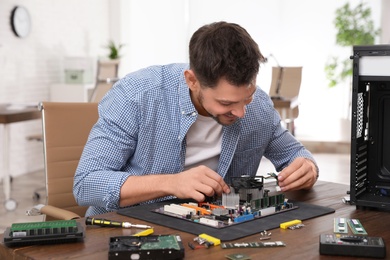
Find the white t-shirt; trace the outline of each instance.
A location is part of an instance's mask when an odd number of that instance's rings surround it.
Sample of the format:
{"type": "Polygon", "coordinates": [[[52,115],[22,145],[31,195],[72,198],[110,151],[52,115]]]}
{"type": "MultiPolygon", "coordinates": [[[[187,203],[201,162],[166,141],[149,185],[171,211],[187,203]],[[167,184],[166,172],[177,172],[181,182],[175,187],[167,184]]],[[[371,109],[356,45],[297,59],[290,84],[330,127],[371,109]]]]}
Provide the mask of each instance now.
{"type": "Polygon", "coordinates": [[[198,115],[196,122],[192,125],[187,133],[186,140],[187,146],[186,151],[185,166],[185,170],[200,165],[205,165],[212,169],[212,170],[217,171],[220,153],[221,153],[222,135],[222,126],[213,119],[214,118],[198,115]]]}

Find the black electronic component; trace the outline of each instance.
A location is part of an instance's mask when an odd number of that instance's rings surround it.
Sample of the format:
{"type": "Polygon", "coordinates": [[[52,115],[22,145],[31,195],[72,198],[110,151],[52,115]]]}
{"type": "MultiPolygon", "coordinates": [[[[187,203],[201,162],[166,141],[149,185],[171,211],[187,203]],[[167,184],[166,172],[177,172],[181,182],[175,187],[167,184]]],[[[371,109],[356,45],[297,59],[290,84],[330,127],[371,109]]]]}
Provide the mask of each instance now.
{"type": "Polygon", "coordinates": [[[360,207],[378,208],[388,210],[390,210],[390,199],[386,191],[390,190],[390,135],[388,134],[390,131],[390,74],[388,70],[383,70],[384,64],[390,63],[390,45],[371,45],[367,46],[353,46],[353,71],[352,112],[351,116],[352,120],[351,129],[351,164],[350,171],[351,175],[350,184],[350,203],[360,207]]]}
{"type": "MultiPolygon", "coordinates": [[[[209,202],[203,202],[197,203],[192,201],[178,204],[174,203],[164,205],[152,211],[157,213],[171,216],[216,228],[223,228],[234,224],[246,222],[259,218],[285,211],[297,209],[299,207],[288,201],[283,193],[278,193],[274,195],[263,194],[262,190],[264,183],[264,176],[254,177],[244,175],[244,176],[232,178],[232,193],[222,195],[222,200],[217,200],[209,202]]],[[[269,174],[274,178],[277,174],[269,174]]]]}
{"type": "Polygon", "coordinates": [[[385,258],[386,254],[386,249],[384,241],[381,237],[354,236],[343,236],[331,234],[321,234],[320,239],[320,255],[330,255],[349,256],[362,257],[385,258]]]}
{"type": "Polygon", "coordinates": [[[15,246],[21,246],[39,244],[56,244],[72,242],[76,242],[83,241],[84,235],[84,231],[83,227],[80,223],[75,220],[57,220],[55,221],[38,222],[16,223],[12,224],[12,226],[7,228],[4,234],[4,244],[10,247],[15,246]]]}
{"type": "Polygon", "coordinates": [[[235,193],[238,193],[240,189],[246,189],[244,190],[251,189],[256,189],[260,190],[263,188],[264,184],[264,177],[262,176],[250,177],[252,176],[242,176],[240,177],[232,177],[232,181],[231,186],[235,189],[235,193]]]}
{"type": "Polygon", "coordinates": [[[166,260],[180,259],[184,258],[184,248],[180,236],[176,235],[151,235],[143,237],[125,236],[111,237],[109,244],[109,260],[135,259],[139,260],[146,259],[150,260],[157,259],[168,259],[166,260]]]}
{"type": "Polygon", "coordinates": [[[364,242],[364,238],[359,236],[346,236],[344,237],[340,237],[340,240],[344,242],[352,242],[357,243],[364,242]]]}

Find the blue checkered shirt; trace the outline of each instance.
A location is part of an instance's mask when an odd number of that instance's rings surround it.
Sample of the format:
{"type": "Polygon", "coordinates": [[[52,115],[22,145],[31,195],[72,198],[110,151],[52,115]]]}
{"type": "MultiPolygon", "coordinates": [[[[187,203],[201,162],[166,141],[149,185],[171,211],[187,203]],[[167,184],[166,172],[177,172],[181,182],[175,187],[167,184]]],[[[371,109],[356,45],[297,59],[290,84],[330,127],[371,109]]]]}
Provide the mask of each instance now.
{"type": "MultiPolygon", "coordinates": [[[[92,130],[81,157],[74,179],[74,195],[79,205],[89,205],[87,216],[99,214],[119,209],[120,189],[128,177],[134,175],[159,174],[163,173],[172,174],[184,171],[186,144],[185,139],[187,131],[196,120],[198,114],[190,98],[190,93],[184,77],[184,70],[188,69],[188,64],[170,64],[163,66],[152,66],[129,74],[115,84],[98,105],[99,118],[92,130]]],[[[306,157],[314,160],[311,155],[280,123],[280,117],[268,95],[258,87],[251,102],[247,107],[245,116],[232,125],[223,127],[222,147],[217,172],[230,184],[230,178],[245,175],[255,176],[263,156],[269,159],[279,172],[297,157],[306,157]]],[[[165,197],[155,201],[169,198],[165,197]]]]}

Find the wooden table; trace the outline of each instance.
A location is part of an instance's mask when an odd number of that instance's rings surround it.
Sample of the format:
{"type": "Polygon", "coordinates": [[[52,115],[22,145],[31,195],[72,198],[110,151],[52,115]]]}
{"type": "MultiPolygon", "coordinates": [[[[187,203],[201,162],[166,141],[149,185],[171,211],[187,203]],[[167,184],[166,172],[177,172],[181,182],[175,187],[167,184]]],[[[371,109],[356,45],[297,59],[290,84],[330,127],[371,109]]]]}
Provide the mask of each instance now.
{"type": "Polygon", "coordinates": [[[3,126],[3,147],[2,151],[3,155],[3,171],[0,177],[3,181],[3,186],[5,197],[5,206],[7,210],[14,210],[16,207],[16,202],[10,198],[10,172],[9,161],[10,141],[9,124],[19,122],[41,118],[41,112],[39,111],[37,106],[24,105],[0,104],[0,122],[3,126]]]}
{"type": "MultiPolygon", "coordinates": [[[[286,243],[286,247],[264,248],[254,248],[222,249],[218,246],[193,250],[188,247],[188,242],[192,242],[195,235],[160,226],[136,219],[132,219],[115,213],[109,213],[98,216],[109,219],[134,223],[148,224],[154,226],[155,234],[180,234],[185,248],[185,259],[226,259],[225,255],[236,253],[244,253],[255,259],[329,259],[329,256],[319,255],[319,234],[333,233],[333,221],[335,217],[342,217],[359,219],[370,236],[380,236],[388,243],[390,243],[389,225],[390,221],[390,213],[371,210],[356,210],[355,206],[345,204],[341,201],[350,187],[345,185],[319,181],[311,191],[286,192],[288,198],[333,208],[336,209],[335,213],[303,221],[305,226],[301,229],[291,230],[276,229],[267,231],[272,233],[270,241],[282,241],[286,243]]],[[[46,259],[50,258],[73,259],[107,259],[109,237],[131,235],[142,230],[132,229],[108,228],[89,226],[86,229],[86,236],[83,242],[70,244],[52,245],[41,245],[12,248],[5,247],[2,241],[0,245],[0,259],[46,259]]],[[[259,242],[260,234],[257,234],[233,241],[235,242],[259,242]]],[[[350,257],[333,257],[340,259],[358,259],[350,257]]],[[[387,256],[390,256],[390,250],[388,245],[387,250],[387,256]]]]}

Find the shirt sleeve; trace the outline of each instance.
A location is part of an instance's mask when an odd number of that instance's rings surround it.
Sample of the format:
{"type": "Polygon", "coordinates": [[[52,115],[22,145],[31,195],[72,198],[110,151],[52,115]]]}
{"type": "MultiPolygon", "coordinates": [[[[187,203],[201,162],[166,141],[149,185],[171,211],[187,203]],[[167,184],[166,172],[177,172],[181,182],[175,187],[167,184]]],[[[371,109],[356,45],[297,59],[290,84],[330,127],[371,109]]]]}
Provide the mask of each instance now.
{"type": "Polygon", "coordinates": [[[291,133],[280,124],[280,117],[277,111],[275,111],[274,129],[273,136],[264,154],[264,156],[270,160],[274,164],[275,168],[278,172],[289,165],[294,160],[299,157],[303,157],[313,161],[317,169],[317,175],[318,173],[318,167],[316,162],[311,152],[306,149],[291,133]]]}
{"type": "Polygon", "coordinates": [[[99,114],[99,119],[92,129],[87,142],[84,148],[80,161],[75,174],[73,192],[78,204],[82,205],[102,207],[109,211],[115,210],[119,208],[120,188],[129,176],[132,175],[132,171],[124,168],[127,160],[133,155],[137,142],[137,106],[135,102],[128,101],[120,85],[112,89],[104,98],[98,106],[99,114]]]}

